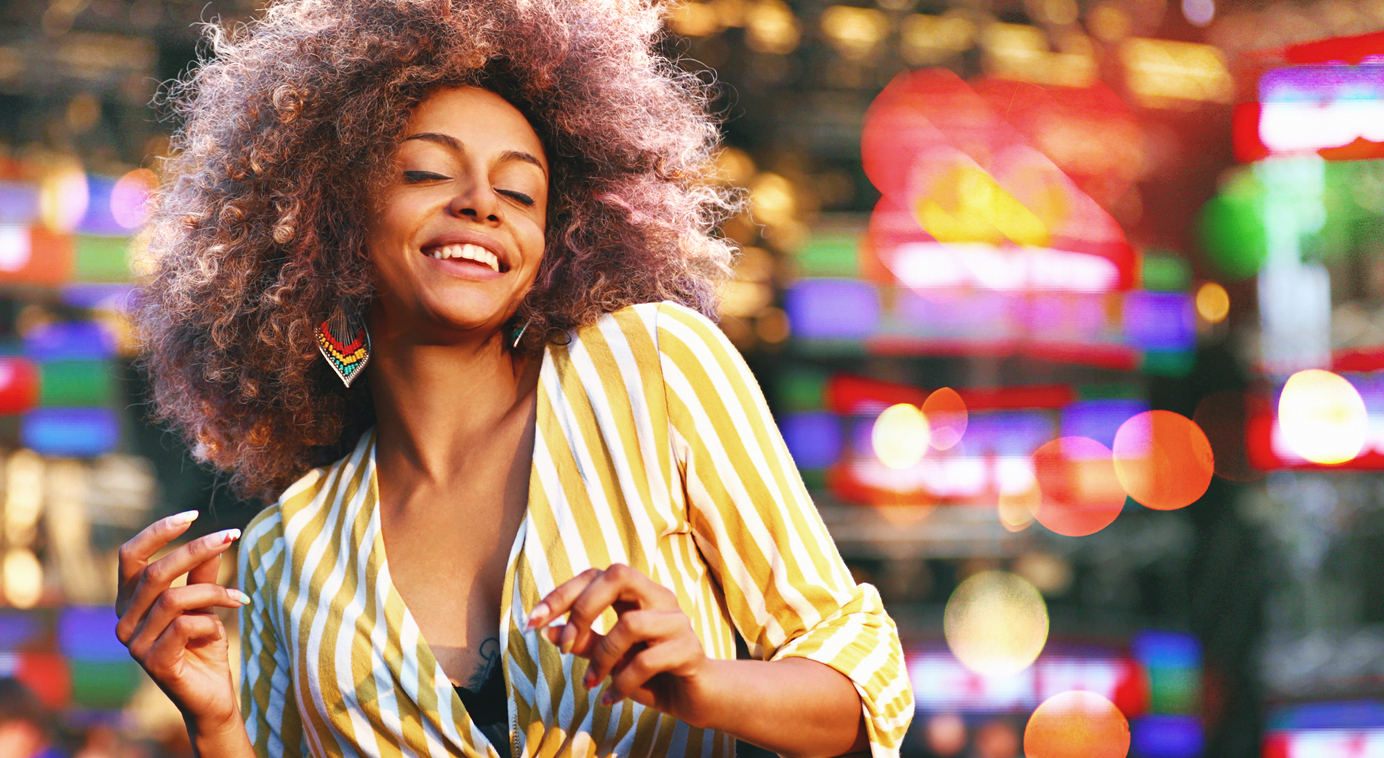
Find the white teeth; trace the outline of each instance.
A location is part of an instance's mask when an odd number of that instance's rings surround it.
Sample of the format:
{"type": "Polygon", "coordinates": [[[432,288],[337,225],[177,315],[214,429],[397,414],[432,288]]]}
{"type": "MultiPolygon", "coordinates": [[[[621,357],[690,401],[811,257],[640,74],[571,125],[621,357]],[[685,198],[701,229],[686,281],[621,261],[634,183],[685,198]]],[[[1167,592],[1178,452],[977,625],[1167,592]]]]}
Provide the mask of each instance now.
{"type": "Polygon", "coordinates": [[[474,261],[487,266],[497,273],[499,272],[499,264],[497,256],[493,253],[479,246],[472,244],[465,244],[461,245],[448,245],[434,250],[430,255],[436,259],[448,259],[457,258],[474,261]]]}

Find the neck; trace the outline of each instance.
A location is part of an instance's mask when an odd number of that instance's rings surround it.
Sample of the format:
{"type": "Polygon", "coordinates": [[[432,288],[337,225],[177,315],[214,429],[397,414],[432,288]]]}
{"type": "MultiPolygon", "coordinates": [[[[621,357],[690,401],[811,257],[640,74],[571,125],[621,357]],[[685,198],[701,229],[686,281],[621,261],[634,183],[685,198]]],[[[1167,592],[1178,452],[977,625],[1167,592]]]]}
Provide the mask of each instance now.
{"type": "Polygon", "coordinates": [[[498,428],[531,411],[542,356],[517,356],[508,350],[500,331],[481,341],[451,344],[421,343],[395,333],[387,339],[372,340],[370,387],[377,417],[377,460],[382,471],[391,471],[407,480],[446,483],[465,471],[471,451],[483,450],[498,428]]]}

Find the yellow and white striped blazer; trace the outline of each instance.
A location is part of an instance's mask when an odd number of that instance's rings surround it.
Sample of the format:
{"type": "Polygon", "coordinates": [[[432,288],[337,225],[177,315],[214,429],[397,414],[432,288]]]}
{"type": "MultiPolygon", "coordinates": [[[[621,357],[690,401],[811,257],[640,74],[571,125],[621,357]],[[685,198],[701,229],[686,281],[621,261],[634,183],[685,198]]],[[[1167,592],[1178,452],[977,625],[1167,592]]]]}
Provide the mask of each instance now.
{"type": "Polygon", "coordinates": [[[503,593],[501,643],[509,704],[511,746],[492,746],[473,724],[390,580],[377,505],[374,433],[367,433],[347,458],[306,475],[250,523],[241,542],[240,583],[253,602],[240,611],[242,650],[241,709],[259,756],[731,756],[735,742],[723,733],[699,729],[627,700],[605,707],[579,684],[587,664],[522,627],[532,606],[557,585],[586,569],[623,561],[673,590],[710,657],[734,658],[736,631],[759,658],[805,657],[828,664],[852,679],[861,697],[874,757],[895,755],[914,710],[895,627],[873,587],[852,581],[802,483],[759,389],[740,356],[711,322],[685,307],[666,303],[630,306],[572,334],[570,344],[548,346],[541,367],[528,507],[509,557],[503,593]]]}

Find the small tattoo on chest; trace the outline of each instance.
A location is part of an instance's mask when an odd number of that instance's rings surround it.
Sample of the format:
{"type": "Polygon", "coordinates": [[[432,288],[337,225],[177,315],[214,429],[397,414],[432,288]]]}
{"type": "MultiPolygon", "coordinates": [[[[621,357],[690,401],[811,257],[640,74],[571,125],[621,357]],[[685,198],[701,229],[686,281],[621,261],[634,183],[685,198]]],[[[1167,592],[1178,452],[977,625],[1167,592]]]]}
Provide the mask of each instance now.
{"type": "Polygon", "coordinates": [[[474,692],[479,691],[499,663],[501,657],[498,637],[491,637],[482,641],[478,649],[481,661],[468,683],[466,688],[474,692]]]}

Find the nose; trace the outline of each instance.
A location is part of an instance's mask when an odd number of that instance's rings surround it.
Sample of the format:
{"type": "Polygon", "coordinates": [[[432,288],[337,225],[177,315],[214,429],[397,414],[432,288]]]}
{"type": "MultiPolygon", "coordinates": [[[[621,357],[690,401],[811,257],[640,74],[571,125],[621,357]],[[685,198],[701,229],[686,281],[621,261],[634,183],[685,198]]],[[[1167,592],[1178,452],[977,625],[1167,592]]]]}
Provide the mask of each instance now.
{"type": "Polygon", "coordinates": [[[453,215],[484,223],[497,223],[501,221],[501,204],[497,195],[484,178],[472,176],[465,179],[465,184],[451,201],[448,209],[453,215]]]}

